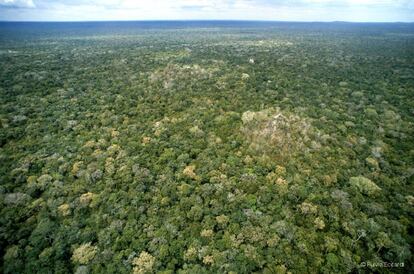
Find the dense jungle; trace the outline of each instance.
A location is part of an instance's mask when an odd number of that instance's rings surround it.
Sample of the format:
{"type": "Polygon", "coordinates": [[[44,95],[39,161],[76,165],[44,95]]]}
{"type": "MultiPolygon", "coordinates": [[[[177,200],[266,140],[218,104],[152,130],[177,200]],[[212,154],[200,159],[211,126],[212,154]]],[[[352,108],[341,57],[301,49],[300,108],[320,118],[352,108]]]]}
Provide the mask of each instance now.
{"type": "Polygon", "coordinates": [[[369,273],[408,273],[413,270],[414,198],[414,24],[295,23],[267,22],[188,21],[180,22],[0,23],[0,273],[369,273]]]}

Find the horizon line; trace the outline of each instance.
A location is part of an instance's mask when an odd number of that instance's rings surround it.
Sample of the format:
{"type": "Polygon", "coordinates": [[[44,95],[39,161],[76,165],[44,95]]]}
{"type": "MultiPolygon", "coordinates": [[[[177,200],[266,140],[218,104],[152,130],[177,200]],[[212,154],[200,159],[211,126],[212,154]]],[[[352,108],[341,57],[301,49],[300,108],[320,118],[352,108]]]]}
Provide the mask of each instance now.
{"type": "Polygon", "coordinates": [[[413,24],[414,21],[345,21],[341,20],[325,21],[303,21],[287,20],[283,20],[247,19],[143,19],[125,20],[119,19],[121,20],[0,20],[0,23],[88,23],[111,22],[221,22],[252,22],[275,23],[339,23],[362,24],[413,24]]]}

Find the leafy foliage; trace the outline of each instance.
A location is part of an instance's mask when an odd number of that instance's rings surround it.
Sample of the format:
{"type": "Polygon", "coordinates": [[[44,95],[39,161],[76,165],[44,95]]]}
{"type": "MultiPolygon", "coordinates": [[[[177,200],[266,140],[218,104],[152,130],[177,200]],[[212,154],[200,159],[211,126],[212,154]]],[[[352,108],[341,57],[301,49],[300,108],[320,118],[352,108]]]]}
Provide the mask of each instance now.
{"type": "Polygon", "coordinates": [[[98,23],[34,24],[0,24],[0,204],[1,273],[355,273],[405,273],[414,268],[411,247],[413,243],[414,169],[414,30],[412,24],[385,24],[215,23],[188,26],[184,23],[112,23],[103,26],[98,23]],[[404,263],[404,267],[389,268],[375,266],[381,262],[404,263]]]}

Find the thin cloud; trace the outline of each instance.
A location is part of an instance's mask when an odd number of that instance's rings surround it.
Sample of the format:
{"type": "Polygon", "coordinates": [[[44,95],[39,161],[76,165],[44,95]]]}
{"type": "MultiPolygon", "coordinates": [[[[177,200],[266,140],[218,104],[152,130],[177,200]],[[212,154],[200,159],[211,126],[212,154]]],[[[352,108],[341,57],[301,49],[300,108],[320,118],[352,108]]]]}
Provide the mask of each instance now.
{"type": "Polygon", "coordinates": [[[198,19],[278,20],[299,21],[414,21],[414,0],[173,0],[59,0],[0,0],[0,16],[0,20],[56,20],[60,21],[105,20],[166,20],[183,19],[187,20],[198,19]],[[2,7],[14,7],[12,8],[1,8],[2,7]]]}
{"type": "Polygon", "coordinates": [[[36,7],[34,2],[32,1],[34,0],[0,0],[0,7],[19,8],[34,8],[36,7]]]}

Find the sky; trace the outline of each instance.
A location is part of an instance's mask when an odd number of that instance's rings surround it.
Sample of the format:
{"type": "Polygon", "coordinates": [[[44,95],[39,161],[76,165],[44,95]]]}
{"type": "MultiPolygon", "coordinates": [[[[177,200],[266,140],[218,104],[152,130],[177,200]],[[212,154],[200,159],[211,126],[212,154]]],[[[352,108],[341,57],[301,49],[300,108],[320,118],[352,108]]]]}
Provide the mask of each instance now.
{"type": "Polygon", "coordinates": [[[340,21],[363,22],[414,22],[414,0],[134,0],[0,0],[0,21],[89,21],[112,20],[261,20],[284,21],[340,21]]]}

